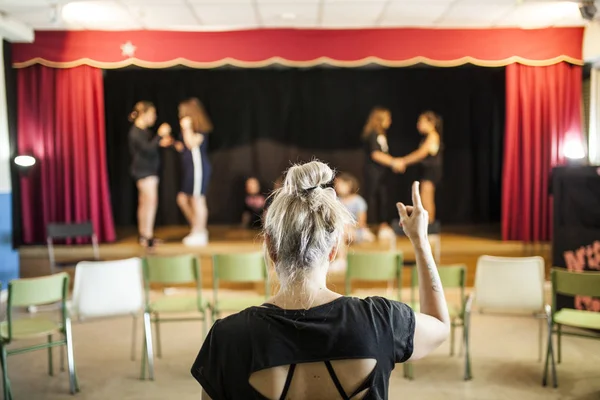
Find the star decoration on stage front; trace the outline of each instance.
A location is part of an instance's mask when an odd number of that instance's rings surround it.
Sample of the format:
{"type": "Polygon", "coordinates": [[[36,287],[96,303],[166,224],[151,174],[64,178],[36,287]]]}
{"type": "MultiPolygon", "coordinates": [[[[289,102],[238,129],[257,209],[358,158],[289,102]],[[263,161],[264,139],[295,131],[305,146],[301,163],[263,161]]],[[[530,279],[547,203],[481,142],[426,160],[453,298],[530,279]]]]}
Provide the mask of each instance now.
{"type": "Polygon", "coordinates": [[[130,58],[134,57],[136,49],[138,49],[129,41],[124,44],[120,46],[120,47],[122,51],[122,55],[130,58]]]}

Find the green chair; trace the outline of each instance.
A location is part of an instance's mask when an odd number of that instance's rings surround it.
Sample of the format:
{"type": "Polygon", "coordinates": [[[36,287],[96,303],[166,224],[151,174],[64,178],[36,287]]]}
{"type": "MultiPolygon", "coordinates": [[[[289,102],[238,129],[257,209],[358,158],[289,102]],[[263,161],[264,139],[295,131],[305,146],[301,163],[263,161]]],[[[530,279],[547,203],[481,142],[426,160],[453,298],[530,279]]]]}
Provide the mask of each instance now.
{"type": "Polygon", "coordinates": [[[552,333],[556,334],[557,340],[558,363],[561,363],[561,339],[563,335],[575,336],[600,340],[600,313],[592,311],[564,308],[557,311],[557,294],[572,296],[600,297],[600,272],[570,272],[564,269],[553,268],[551,272],[552,290],[552,307],[548,324],[548,343],[542,385],[547,386],[548,364],[551,358],[552,368],[553,387],[557,388],[557,379],[554,352],[552,342],[552,333]],[[562,331],[563,326],[580,329],[577,331],[562,331]]]}
{"type": "Polygon", "coordinates": [[[146,258],[143,264],[145,295],[144,328],[146,339],[144,343],[144,348],[142,366],[142,379],[145,379],[145,362],[147,357],[149,366],[149,378],[154,379],[151,324],[153,321],[155,326],[157,353],[158,358],[162,357],[160,333],[160,322],[202,321],[202,333],[204,338],[207,328],[207,311],[209,307],[208,302],[202,296],[201,272],[198,259],[190,254],[181,256],[161,257],[155,256],[146,258]],[[172,285],[176,286],[193,284],[197,287],[195,295],[175,296],[162,296],[156,299],[150,299],[150,284],[172,285]],[[183,314],[186,313],[198,313],[198,316],[178,317],[162,317],[166,314],[183,314]]]}
{"type": "Polygon", "coordinates": [[[357,252],[347,254],[347,266],[345,284],[345,292],[347,296],[352,296],[352,282],[356,280],[374,282],[388,282],[392,287],[395,281],[396,287],[395,294],[390,296],[384,296],[400,302],[401,296],[403,257],[402,252],[357,252]]]}
{"type": "Polygon", "coordinates": [[[212,305],[213,319],[217,319],[223,311],[230,312],[237,312],[249,307],[263,304],[270,295],[269,278],[268,280],[266,264],[263,253],[259,252],[253,253],[218,254],[213,256],[213,301],[212,305]],[[265,296],[237,296],[233,298],[219,298],[218,293],[219,286],[221,282],[241,283],[264,282],[265,296]]]}
{"type": "Polygon", "coordinates": [[[79,389],[75,368],[72,339],[71,323],[67,308],[67,299],[69,287],[69,277],[67,273],[63,272],[58,274],[38,278],[24,279],[19,279],[9,282],[8,289],[7,320],[0,324],[0,338],[1,364],[3,372],[4,400],[11,400],[12,396],[7,367],[7,356],[19,354],[42,349],[48,349],[48,367],[49,375],[53,376],[53,369],[52,348],[66,346],[69,375],[70,389],[71,394],[75,394],[79,389]],[[26,307],[51,304],[60,302],[61,307],[60,322],[40,315],[32,318],[14,319],[12,310],[13,307],[26,307]],[[14,342],[22,340],[29,340],[43,337],[47,337],[47,342],[9,350],[7,347],[14,342]],[[54,341],[53,334],[63,335],[61,339],[54,341]]]}
{"type": "MultiPolygon", "coordinates": [[[[450,351],[450,356],[454,356],[455,328],[460,327],[464,328],[464,313],[467,297],[465,296],[466,274],[466,266],[462,264],[457,265],[439,266],[438,271],[442,285],[445,290],[451,288],[460,290],[460,304],[449,304],[448,309],[451,320],[450,351]]],[[[420,306],[416,299],[416,290],[418,287],[418,271],[415,265],[411,272],[411,298],[410,305],[415,312],[419,312],[420,306]]],[[[414,379],[412,364],[409,363],[408,374],[404,376],[409,379],[414,379]]],[[[461,342],[461,354],[464,341],[464,330],[463,332],[463,339],[461,342]]]]}

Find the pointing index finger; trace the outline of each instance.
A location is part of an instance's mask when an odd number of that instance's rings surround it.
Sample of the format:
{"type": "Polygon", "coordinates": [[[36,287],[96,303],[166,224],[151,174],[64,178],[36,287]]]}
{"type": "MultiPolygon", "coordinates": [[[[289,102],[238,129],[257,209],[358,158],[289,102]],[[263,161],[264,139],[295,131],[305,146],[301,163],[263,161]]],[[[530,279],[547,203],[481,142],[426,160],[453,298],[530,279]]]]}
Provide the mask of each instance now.
{"type": "Polygon", "coordinates": [[[413,183],[412,190],[412,194],[413,206],[416,208],[422,208],[422,204],[420,194],[420,184],[417,180],[413,183]]]}

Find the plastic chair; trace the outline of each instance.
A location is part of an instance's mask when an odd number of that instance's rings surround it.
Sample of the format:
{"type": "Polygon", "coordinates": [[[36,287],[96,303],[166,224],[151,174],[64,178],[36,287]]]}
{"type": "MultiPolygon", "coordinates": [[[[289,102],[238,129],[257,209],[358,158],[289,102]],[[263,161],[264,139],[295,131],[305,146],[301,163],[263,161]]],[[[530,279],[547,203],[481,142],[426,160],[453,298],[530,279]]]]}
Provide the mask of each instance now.
{"type": "Polygon", "coordinates": [[[89,238],[91,241],[94,261],[99,261],[99,249],[97,237],[94,230],[91,222],[84,222],[82,223],[51,223],[47,225],[47,243],[48,251],[51,273],[54,274],[57,267],[65,267],[74,265],[78,263],[78,261],[89,261],[87,260],[73,260],[66,262],[57,262],[55,258],[54,245],[54,240],[81,238],[89,238]]]}
{"type": "Polygon", "coordinates": [[[540,319],[539,330],[539,358],[541,362],[543,343],[543,329],[544,323],[543,319],[547,320],[549,316],[546,310],[544,298],[544,260],[540,257],[496,257],[484,255],[478,258],[475,282],[475,286],[466,303],[464,320],[465,360],[465,380],[472,379],[469,338],[470,326],[470,316],[473,305],[477,306],[480,312],[489,311],[496,312],[525,313],[540,319]]]}
{"type": "Polygon", "coordinates": [[[206,321],[207,315],[208,303],[202,296],[201,270],[197,257],[190,255],[168,257],[149,257],[144,260],[145,304],[144,317],[144,327],[145,337],[141,379],[145,379],[145,365],[147,359],[149,370],[149,379],[154,380],[151,322],[155,324],[157,352],[158,357],[162,357],[160,333],[160,322],[202,321],[202,336],[206,334],[207,325],[206,321]],[[195,295],[177,296],[163,296],[154,300],[150,300],[150,284],[175,285],[195,284],[196,291],[195,295]],[[181,314],[184,313],[197,313],[201,315],[194,317],[173,317],[165,318],[160,316],[166,314],[181,314]]]}
{"type": "Polygon", "coordinates": [[[352,295],[351,285],[353,280],[367,281],[372,282],[388,282],[388,290],[393,288],[394,282],[396,283],[396,294],[389,296],[384,296],[400,302],[401,296],[403,257],[401,252],[362,252],[360,253],[349,253],[347,256],[347,267],[345,283],[345,292],[347,296],[352,295]]]}
{"type": "Polygon", "coordinates": [[[549,358],[551,358],[552,366],[553,387],[557,388],[556,366],[552,341],[552,334],[556,334],[558,349],[558,363],[561,363],[561,341],[562,335],[574,336],[600,340],[600,313],[592,311],[564,308],[557,311],[557,294],[572,296],[600,297],[600,272],[572,272],[562,269],[555,268],[551,270],[552,290],[552,307],[549,311],[551,316],[548,322],[548,343],[542,384],[546,387],[547,379],[549,358]],[[586,331],[563,331],[562,326],[584,329],[586,331]]]}
{"type": "MultiPolygon", "coordinates": [[[[450,356],[454,356],[455,336],[455,329],[458,327],[463,327],[463,341],[461,341],[461,354],[464,341],[464,311],[467,299],[465,295],[466,275],[466,266],[463,264],[458,265],[438,266],[438,272],[444,290],[451,289],[460,289],[460,304],[449,304],[448,309],[451,320],[450,349],[450,356]]],[[[416,299],[416,290],[418,287],[418,272],[415,266],[411,271],[411,299],[410,306],[418,313],[420,306],[416,299]]],[[[407,374],[405,378],[413,379],[413,374],[412,363],[407,374]]]]}
{"type": "Polygon", "coordinates": [[[131,359],[135,361],[135,345],[137,333],[137,318],[142,314],[144,307],[144,302],[142,268],[141,258],[131,258],[122,260],[90,262],[86,261],[78,263],[75,270],[74,287],[70,310],[72,316],[80,321],[91,319],[116,317],[129,315],[133,316],[131,359]]]}
{"type": "Polygon", "coordinates": [[[212,306],[213,316],[214,319],[218,318],[223,311],[232,312],[237,312],[252,306],[261,305],[270,295],[270,289],[266,265],[263,253],[259,252],[252,253],[218,254],[213,256],[213,294],[214,298],[212,306]],[[220,282],[246,283],[257,282],[264,282],[265,296],[237,296],[234,298],[219,298],[218,294],[218,290],[220,282]]]}
{"type": "Polygon", "coordinates": [[[48,368],[49,376],[53,375],[52,347],[66,346],[69,373],[70,391],[73,395],[80,390],[75,370],[72,339],[71,323],[67,308],[67,295],[69,287],[69,275],[63,272],[58,274],[44,277],[28,279],[19,279],[9,282],[7,314],[7,321],[0,323],[0,341],[1,363],[3,372],[4,394],[4,400],[13,399],[8,375],[7,356],[43,349],[48,349],[48,368]],[[20,319],[14,319],[12,313],[12,307],[25,307],[33,305],[41,305],[61,302],[61,314],[60,323],[48,318],[40,317],[20,319]],[[47,337],[47,342],[13,349],[6,348],[12,343],[22,340],[28,340],[47,337]],[[52,336],[57,333],[62,335],[62,339],[54,341],[52,336]]]}

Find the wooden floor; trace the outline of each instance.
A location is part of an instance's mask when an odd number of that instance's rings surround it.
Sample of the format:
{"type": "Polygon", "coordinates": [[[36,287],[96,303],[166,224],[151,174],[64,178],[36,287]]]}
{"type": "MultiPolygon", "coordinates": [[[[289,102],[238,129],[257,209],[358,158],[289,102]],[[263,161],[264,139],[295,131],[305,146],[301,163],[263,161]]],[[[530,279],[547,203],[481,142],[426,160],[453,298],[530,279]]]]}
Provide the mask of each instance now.
{"type": "MultiPolygon", "coordinates": [[[[464,264],[467,268],[467,286],[473,285],[477,259],[482,254],[513,257],[537,255],[544,257],[548,271],[551,264],[550,244],[525,245],[518,242],[506,242],[501,240],[498,226],[472,226],[470,227],[444,227],[441,237],[441,265],[464,264]]],[[[175,226],[158,228],[155,235],[165,242],[150,253],[158,255],[194,254],[200,258],[203,272],[203,286],[212,287],[212,255],[219,253],[262,251],[262,239],[259,231],[251,231],[229,226],[209,226],[210,237],[208,246],[193,248],[184,246],[180,241],[188,232],[188,227],[175,226]]],[[[142,256],[149,254],[146,250],[138,245],[136,231],[132,229],[118,231],[118,242],[100,245],[100,258],[105,260],[142,256]]],[[[31,277],[49,274],[48,252],[46,246],[28,246],[20,249],[21,265],[21,277],[31,277]]],[[[56,251],[57,259],[88,257],[92,254],[89,246],[57,246],[56,251]]],[[[352,245],[349,251],[374,251],[389,250],[391,246],[390,242],[376,242],[367,244],[352,245]]],[[[408,238],[398,237],[395,245],[397,249],[402,251],[406,260],[414,259],[414,253],[408,238]]],[[[330,273],[329,282],[333,288],[343,288],[343,274],[330,273]]],[[[409,285],[409,273],[403,273],[404,287],[409,285]]]]}

